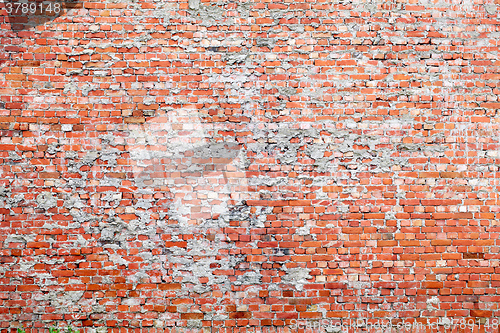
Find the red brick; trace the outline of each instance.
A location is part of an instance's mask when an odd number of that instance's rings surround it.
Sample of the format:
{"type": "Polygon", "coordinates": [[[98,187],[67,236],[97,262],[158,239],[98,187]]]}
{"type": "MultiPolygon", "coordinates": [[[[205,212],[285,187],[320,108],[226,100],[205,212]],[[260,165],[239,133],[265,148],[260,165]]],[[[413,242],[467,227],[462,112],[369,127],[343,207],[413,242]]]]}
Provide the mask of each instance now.
{"type": "Polygon", "coordinates": [[[492,317],[493,312],[492,311],[482,310],[470,310],[470,316],[473,317],[485,317],[489,318],[492,317]]]}
{"type": "Polygon", "coordinates": [[[196,319],[202,319],[204,318],[204,314],[202,313],[182,313],[181,315],[181,319],[195,320],[196,319]]]}

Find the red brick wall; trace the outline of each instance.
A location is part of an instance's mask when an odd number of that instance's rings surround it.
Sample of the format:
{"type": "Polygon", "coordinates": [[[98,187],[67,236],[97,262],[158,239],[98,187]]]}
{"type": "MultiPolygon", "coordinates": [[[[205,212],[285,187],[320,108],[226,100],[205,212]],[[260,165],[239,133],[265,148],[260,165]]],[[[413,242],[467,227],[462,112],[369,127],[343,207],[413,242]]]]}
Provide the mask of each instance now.
{"type": "Polygon", "coordinates": [[[169,331],[244,332],[309,330],[316,332],[342,328],[375,331],[371,324],[423,323],[440,332],[453,320],[462,320],[466,328],[496,330],[499,316],[499,183],[500,179],[499,52],[499,9],[495,0],[336,1],[107,1],[63,3],[61,13],[7,14],[11,1],[0,4],[0,330],[5,333],[23,325],[34,331],[54,325],[79,327],[86,330],[158,332],[169,331]],[[371,320],[364,328],[353,326],[353,320],[371,320]]]}

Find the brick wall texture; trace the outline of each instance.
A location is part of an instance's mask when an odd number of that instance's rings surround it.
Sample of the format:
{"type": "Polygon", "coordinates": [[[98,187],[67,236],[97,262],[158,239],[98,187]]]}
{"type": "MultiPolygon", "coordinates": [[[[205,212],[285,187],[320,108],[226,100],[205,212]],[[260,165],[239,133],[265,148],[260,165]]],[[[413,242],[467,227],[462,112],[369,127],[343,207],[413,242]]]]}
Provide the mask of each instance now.
{"type": "MultiPolygon", "coordinates": [[[[0,332],[10,332],[22,325],[32,332],[45,332],[51,325],[77,327],[86,332],[338,332],[334,325],[355,320],[434,323],[440,333],[451,320],[467,320],[471,329],[498,330],[500,298],[500,119],[498,98],[500,82],[500,1],[490,0],[188,0],[122,0],[59,2],[62,12],[9,13],[10,0],[0,3],[0,332]]],[[[367,325],[348,330],[376,332],[367,325]]]]}

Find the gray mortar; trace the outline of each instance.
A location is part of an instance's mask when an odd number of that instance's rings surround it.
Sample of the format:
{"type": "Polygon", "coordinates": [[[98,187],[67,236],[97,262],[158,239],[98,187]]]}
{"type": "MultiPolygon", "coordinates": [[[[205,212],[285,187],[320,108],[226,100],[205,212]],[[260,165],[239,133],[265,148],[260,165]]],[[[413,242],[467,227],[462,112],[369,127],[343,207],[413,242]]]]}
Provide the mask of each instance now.
{"type": "Polygon", "coordinates": [[[242,274],[244,275],[237,276],[237,280],[232,283],[235,285],[259,285],[261,282],[262,275],[258,272],[254,271],[249,271],[242,274]]]}
{"type": "Polygon", "coordinates": [[[39,207],[46,210],[56,206],[57,204],[57,199],[52,193],[48,192],[43,192],[37,196],[36,201],[39,207]]]}

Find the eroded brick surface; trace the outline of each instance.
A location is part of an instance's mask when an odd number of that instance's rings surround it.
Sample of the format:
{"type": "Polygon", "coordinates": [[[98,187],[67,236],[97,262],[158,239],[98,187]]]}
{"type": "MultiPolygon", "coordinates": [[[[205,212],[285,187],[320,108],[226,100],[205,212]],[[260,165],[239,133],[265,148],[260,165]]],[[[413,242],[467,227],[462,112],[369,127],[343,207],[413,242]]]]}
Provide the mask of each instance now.
{"type": "MultiPolygon", "coordinates": [[[[0,4],[0,283],[0,329],[6,332],[23,325],[34,331],[52,325],[71,325],[88,331],[195,332],[294,332],[297,323],[314,331],[365,317],[375,322],[400,321],[445,324],[454,319],[468,319],[477,327],[500,317],[498,305],[500,122],[498,111],[499,19],[496,1],[360,1],[110,1],[63,2],[61,13],[50,17],[30,17],[27,22],[5,11],[6,3],[0,4]]],[[[349,329],[375,331],[368,326],[349,329]]]]}

